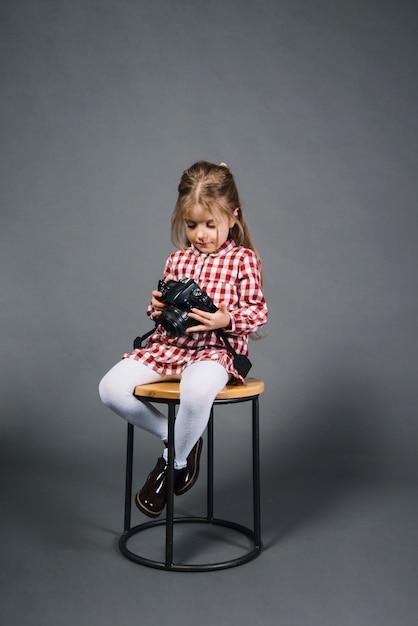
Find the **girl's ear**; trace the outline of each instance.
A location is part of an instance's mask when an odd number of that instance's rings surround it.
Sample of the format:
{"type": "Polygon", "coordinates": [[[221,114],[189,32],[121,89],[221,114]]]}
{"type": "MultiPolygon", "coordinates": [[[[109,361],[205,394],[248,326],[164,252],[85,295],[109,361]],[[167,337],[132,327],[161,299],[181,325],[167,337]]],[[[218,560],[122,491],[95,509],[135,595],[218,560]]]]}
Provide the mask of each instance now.
{"type": "Polygon", "coordinates": [[[234,210],[233,215],[235,217],[231,217],[230,220],[229,227],[232,228],[235,224],[239,214],[239,207],[238,207],[234,210]]]}

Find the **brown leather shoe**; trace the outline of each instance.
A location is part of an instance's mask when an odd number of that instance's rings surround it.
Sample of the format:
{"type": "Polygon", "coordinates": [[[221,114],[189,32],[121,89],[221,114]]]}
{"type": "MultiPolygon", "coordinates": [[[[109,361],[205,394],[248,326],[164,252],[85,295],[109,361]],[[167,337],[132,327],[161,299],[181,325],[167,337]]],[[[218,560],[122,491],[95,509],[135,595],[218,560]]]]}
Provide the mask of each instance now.
{"type": "Polygon", "coordinates": [[[135,496],[135,505],[146,515],[154,518],[159,516],[165,507],[167,498],[167,464],[164,458],[160,456],[156,465],[148,476],[144,485],[135,496]]]}
{"type": "Polygon", "coordinates": [[[181,495],[188,491],[193,486],[197,479],[199,474],[200,458],[204,439],[200,438],[192,449],[187,458],[187,463],[186,467],[175,471],[174,482],[174,493],[177,495],[181,495]]]}

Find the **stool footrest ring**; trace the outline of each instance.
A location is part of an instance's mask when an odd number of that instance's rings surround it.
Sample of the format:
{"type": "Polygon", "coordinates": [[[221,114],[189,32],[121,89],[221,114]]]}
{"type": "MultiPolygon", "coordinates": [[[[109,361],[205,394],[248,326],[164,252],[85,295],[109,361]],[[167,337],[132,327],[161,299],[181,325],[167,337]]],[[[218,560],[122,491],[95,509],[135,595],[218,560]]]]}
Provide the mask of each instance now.
{"type": "Polygon", "coordinates": [[[258,556],[262,550],[262,544],[256,542],[254,532],[249,528],[240,524],[226,520],[216,518],[200,517],[179,517],[173,519],[173,524],[202,524],[225,527],[240,533],[250,539],[252,543],[251,549],[239,557],[220,562],[200,564],[194,564],[168,563],[143,557],[132,551],[128,548],[127,544],[130,538],[139,533],[158,526],[165,526],[166,520],[164,519],[147,522],[133,527],[126,531],[120,536],[118,544],[120,550],[125,557],[139,564],[157,569],[186,572],[213,571],[231,568],[242,564],[252,560],[258,556]]]}

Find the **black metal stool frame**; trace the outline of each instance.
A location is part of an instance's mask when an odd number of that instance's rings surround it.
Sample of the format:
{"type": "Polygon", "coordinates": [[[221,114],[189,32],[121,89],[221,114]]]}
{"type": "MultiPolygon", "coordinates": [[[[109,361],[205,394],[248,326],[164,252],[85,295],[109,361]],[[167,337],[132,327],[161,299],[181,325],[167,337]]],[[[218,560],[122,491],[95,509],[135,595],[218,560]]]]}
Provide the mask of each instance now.
{"type": "Polygon", "coordinates": [[[145,566],[164,570],[189,572],[221,570],[241,565],[256,558],[262,550],[261,531],[260,490],[259,418],[259,394],[242,398],[219,399],[214,401],[207,428],[207,513],[205,517],[174,517],[174,434],[176,406],[180,403],[180,399],[152,398],[152,403],[168,404],[168,456],[166,517],[160,520],[154,520],[131,527],[132,487],[134,436],[134,426],[128,422],[127,435],[125,490],[124,531],[119,540],[119,549],[126,558],[145,566]],[[213,409],[215,405],[240,403],[252,401],[252,480],[253,502],[253,529],[234,522],[214,517],[213,445],[214,440],[213,409]],[[241,556],[233,559],[215,563],[191,564],[173,563],[173,530],[176,523],[200,523],[227,527],[245,535],[252,543],[251,549],[241,556]],[[165,562],[145,558],[130,550],[127,545],[128,541],[133,535],[151,528],[166,525],[165,562]]]}

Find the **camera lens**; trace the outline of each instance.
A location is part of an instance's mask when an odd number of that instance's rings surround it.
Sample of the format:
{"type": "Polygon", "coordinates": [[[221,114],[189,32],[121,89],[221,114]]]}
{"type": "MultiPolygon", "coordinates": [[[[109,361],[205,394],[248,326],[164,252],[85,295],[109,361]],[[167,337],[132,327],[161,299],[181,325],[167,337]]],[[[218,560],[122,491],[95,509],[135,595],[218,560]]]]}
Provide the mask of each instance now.
{"type": "Polygon", "coordinates": [[[170,335],[176,337],[183,335],[186,329],[190,324],[186,311],[182,311],[176,307],[170,306],[161,315],[158,320],[158,321],[168,333],[170,335]]]}

